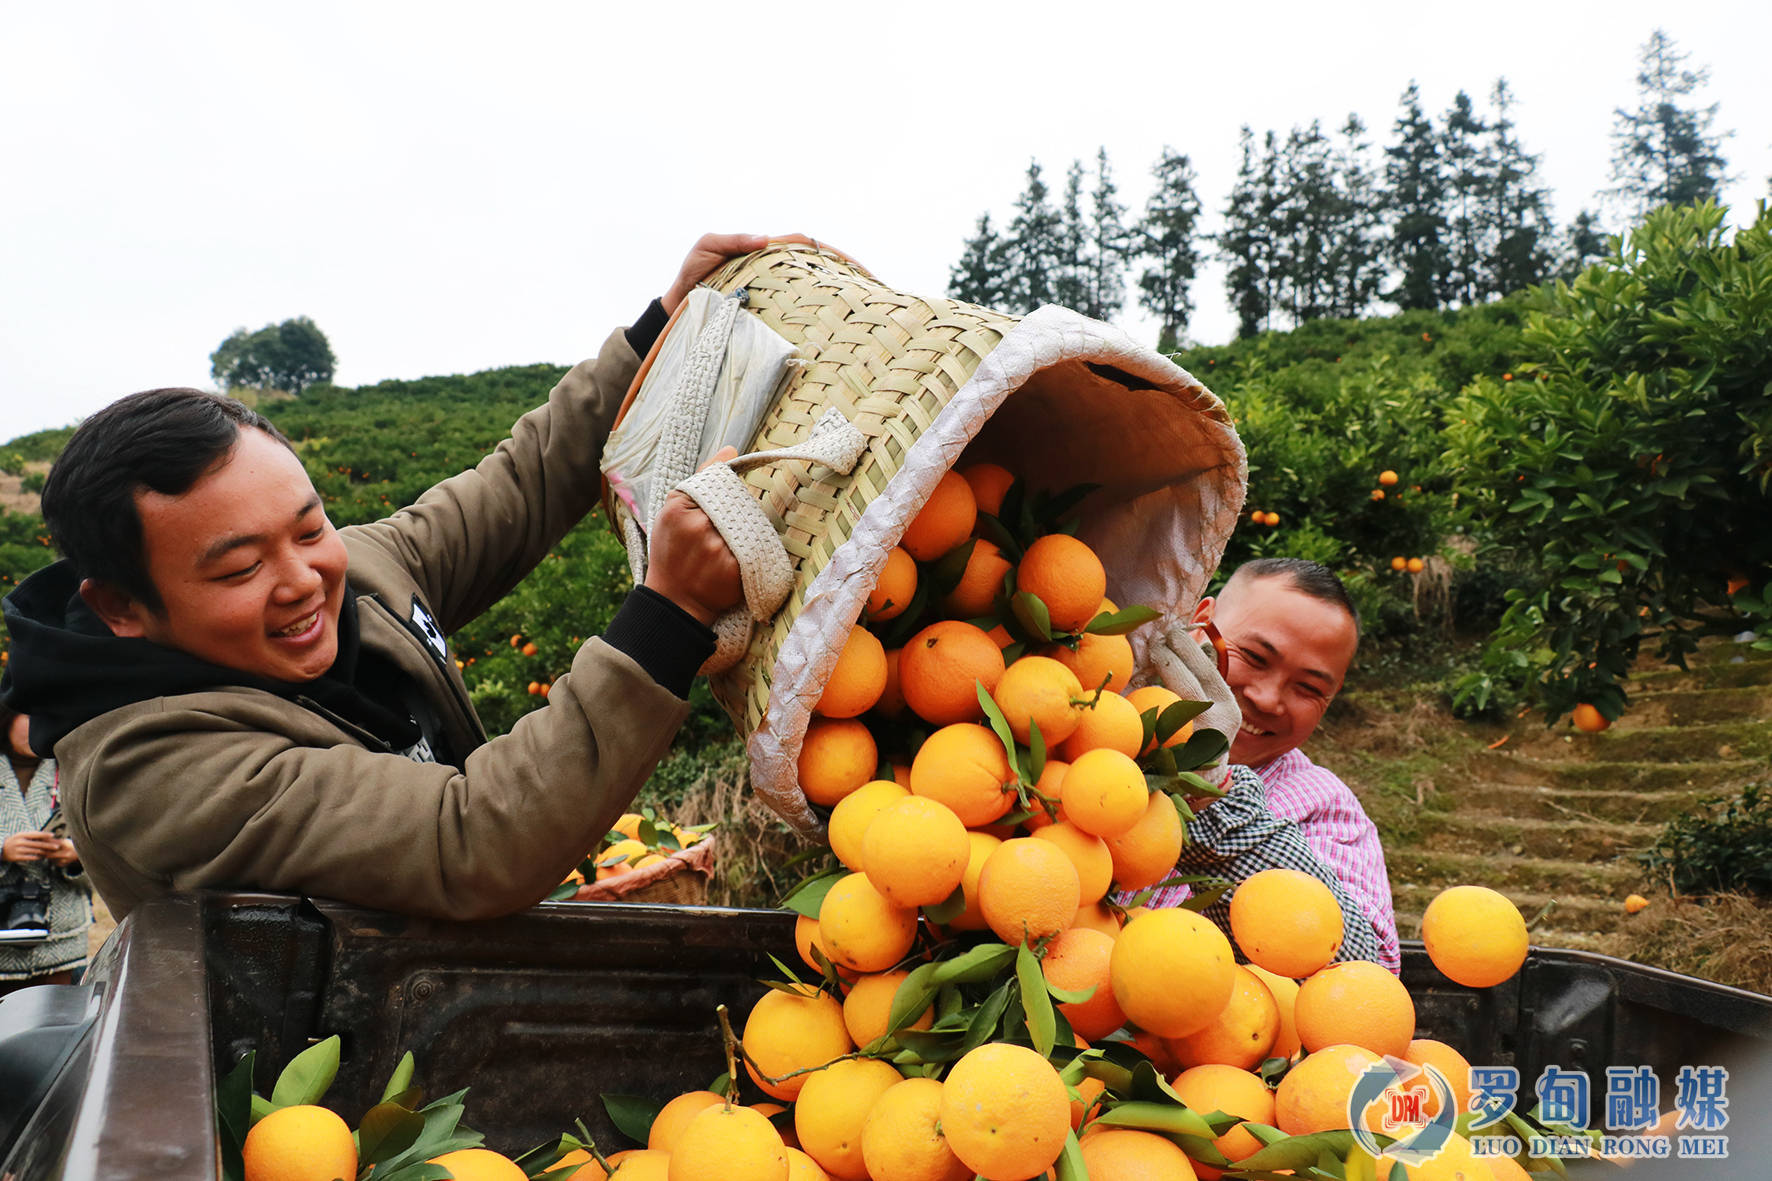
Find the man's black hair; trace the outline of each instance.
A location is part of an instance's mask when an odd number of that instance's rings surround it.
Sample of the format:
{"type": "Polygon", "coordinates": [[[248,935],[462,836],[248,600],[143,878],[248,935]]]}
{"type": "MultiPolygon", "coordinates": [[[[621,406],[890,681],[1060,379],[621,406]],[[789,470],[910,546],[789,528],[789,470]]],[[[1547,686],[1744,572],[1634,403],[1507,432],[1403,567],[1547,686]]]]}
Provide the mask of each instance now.
{"type": "Polygon", "coordinates": [[[183,494],[231,452],[243,426],[261,430],[287,447],[289,442],[267,419],[234,398],[187,388],[162,388],[129,395],[98,411],[80,426],[52,467],[41,494],[41,511],[58,550],[70,560],[78,576],[113,584],[157,613],[164,604],[148,573],[136,496],[144,490],[171,496],[183,494]]]}
{"type": "MultiPolygon", "coordinates": [[[[1364,633],[1359,612],[1338,576],[1330,568],[1312,560],[1297,558],[1265,558],[1247,561],[1232,573],[1232,580],[1283,577],[1299,592],[1345,610],[1354,622],[1357,643],[1364,633]]],[[[1227,581],[1225,589],[1229,588],[1231,582],[1227,581]]]]}

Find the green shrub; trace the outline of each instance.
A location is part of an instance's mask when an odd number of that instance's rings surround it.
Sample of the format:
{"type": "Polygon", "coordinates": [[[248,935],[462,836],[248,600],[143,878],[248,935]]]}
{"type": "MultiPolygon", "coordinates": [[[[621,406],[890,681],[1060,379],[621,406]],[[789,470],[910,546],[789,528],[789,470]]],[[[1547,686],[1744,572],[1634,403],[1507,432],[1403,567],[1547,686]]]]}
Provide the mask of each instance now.
{"type": "Polygon", "coordinates": [[[1705,894],[1745,891],[1772,898],[1772,801],[1763,784],[1749,784],[1735,799],[1707,801],[1706,809],[1678,817],[1667,825],[1655,846],[1641,857],[1652,870],[1670,872],[1675,889],[1684,893],[1705,894]]]}

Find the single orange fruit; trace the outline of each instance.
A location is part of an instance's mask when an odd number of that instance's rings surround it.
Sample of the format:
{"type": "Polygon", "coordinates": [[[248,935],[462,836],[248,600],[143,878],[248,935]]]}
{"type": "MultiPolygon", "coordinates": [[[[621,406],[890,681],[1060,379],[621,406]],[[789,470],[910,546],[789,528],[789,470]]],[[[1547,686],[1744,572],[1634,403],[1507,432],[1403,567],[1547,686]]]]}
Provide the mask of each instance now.
{"type": "Polygon", "coordinates": [[[1380,501],[1384,500],[1386,495],[1383,489],[1373,489],[1370,494],[1371,499],[1375,501],[1380,501]]]}
{"type": "Polygon", "coordinates": [[[825,947],[819,932],[819,919],[799,914],[796,919],[795,934],[796,948],[803,962],[817,972],[824,973],[825,967],[813,954],[814,950],[837,971],[839,977],[853,980],[859,973],[836,962],[825,947]]]}
{"type": "Polygon", "coordinates": [[[1296,980],[1273,973],[1257,965],[1251,964],[1247,967],[1268,987],[1278,1007],[1280,1018],[1280,1028],[1274,1045],[1270,1051],[1270,1056],[1290,1059],[1296,1056],[1302,1048],[1296,1025],[1295,1004],[1299,986],[1296,980]]]}
{"type": "Polygon", "coordinates": [[[743,1105],[721,1105],[699,1111],[682,1130],[669,1154],[667,1181],[787,1181],[788,1168],[785,1143],[767,1117],[743,1105]]]}
{"type": "Polygon", "coordinates": [[[725,1103],[725,1097],[710,1090],[697,1090],[678,1095],[667,1102],[654,1118],[647,1139],[647,1148],[669,1152],[683,1129],[693,1117],[709,1107],[725,1103]]]}
{"type": "Polygon", "coordinates": [[[1515,904],[1504,895],[1484,887],[1464,885],[1447,888],[1434,898],[1423,913],[1421,935],[1430,959],[1441,972],[1456,982],[1472,988],[1492,987],[1516,975],[1529,952],[1529,936],[1524,920],[1515,904]]]}
{"type": "Polygon", "coordinates": [[[1079,1146],[1086,1176],[1093,1178],[1135,1178],[1139,1181],[1195,1181],[1197,1175],[1191,1161],[1180,1147],[1162,1136],[1146,1131],[1127,1128],[1104,1128],[1083,1137],[1079,1146]]]}
{"type": "Polygon", "coordinates": [[[870,622],[883,622],[895,618],[908,608],[916,592],[919,577],[915,559],[904,548],[895,546],[888,553],[879,578],[869,595],[863,617],[870,622]]]}
{"type": "Polygon", "coordinates": [[[1073,763],[1084,753],[1098,749],[1112,749],[1134,759],[1144,744],[1144,732],[1138,708],[1126,697],[1111,693],[1103,693],[1093,699],[1093,704],[1084,709],[1076,730],[1059,747],[1059,757],[1073,763]]]}
{"type": "Polygon", "coordinates": [[[1012,788],[1014,782],[1004,747],[995,732],[974,723],[959,723],[935,731],[919,748],[911,765],[910,784],[912,793],[940,801],[953,811],[968,829],[991,823],[1007,813],[1017,798],[1012,788]]]}
{"type": "Polygon", "coordinates": [[[1229,1002],[1235,981],[1235,963],[1229,941],[1210,921],[1191,911],[1174,908],[1149,911],[1129,921],[1118,936],[1111,962],[1111,979],[1115,996],[1130,1021],[1161,1038],[1176,1038],[1195,1032],[1212,1022],[1229,1002]]]}
{"type": "Polygon", "coordinates": [[[832,962],[862,972],[876,972],[892,967],[908,953],[915,939],[918,915],[916,908],[898,906],[885,897],[864,873],[852,873],[836,881],[821,904],[819,918],[820,941],[832,962]]]}
{"type": "Polygon", "coordinates": [[[977,505],[971,488],[961,476],[950,471],[943,474],[929,498],[904,532],[899,544],[919,562],[934,561],[971,537],[976,519],[977,505]]]}
{"type": "Polygon", "coordinates": [[[640,827],[645,819],[641,813],[629,812],[623,814],[611,827],[611,831],[618,832],[627,838],[638,839],[640,834],[640,827]]]}
{"type": "Polygon", "coordinates": [[[877,1058],[861,1058],[839,1061],[810,1075],[794,1105],[794,1129],[801,1148],[829,1173],[841,1178],[866,1178],[867,1172],[863,1157],[862,1138],[866,1122],[874,1103],[904,1078],[892,1064],[877,1058]]]}
{"type": "MultiPolygon", "coordinates": [[[[1420,1066],[1432,1066],[1442,1074],[1452,1087],[1454,1111],[1462,1113],[1468,1110],[1472,1092],[1470,1084],[1470,1063],[1459,1051],[1443,1042],[1431,1039],[1413,1039],[1402,1057],[1407,1061],[1420,1066]]],[[[1427,1086],[1427,1095],[1423,1102],[1421,1113],[1423,1118],[1430,1119],[1442,1109],[1439,1097],[1433,1087],[1418,1079],[1411,1084],[1427,1086]]]]}
{"type": "Polygon", "coordinates": [[[1633,914],[1639,913],[1650,905],[1649,900],[1642,895],[1633,893],[1627,896],[1623,905],[1626,913],[1633,914]]]}
{"type": "Polygon", "coordinates": [[[1344,937],[1344,919],[1339,905],[1326,883],[1302,871],[1278,868],[1261,871],[1238,883],[1229,903],[1230,923],[1237,946],[1249,960],[1281,976],[1300,978],[1314,974],[1334,960],[1344,937]]]}
{"type": "Polygon", "coordinates": [[[1132,757],[1112,748],[1099,748],[1082,752],[1071,762],[1063,781],[1062,792],[1065,813],[1071,822],[1084,831],[1106,839],[1127,833],[1144,815],[1151,795],[1144,773],[1132,757]]]}
{"type": "Polygon", "coordinates": [[[901,716],[907,708],[902,693],[900,672],[901,648],[885,650],[886,668],[886,678],[880,698],[875,704],[872,711],[875,715],[891,719],[901,716]]]}
{"type": "Polygon", "coordinates": [[[1276,527],[1280,522],[1280,516],[1277,512],[1271,511],[1267,511],[1264,515],[1264,524],[1269,527],[1276,527]]]}
{"type": "Polygon", "coordinates": [[[1407,570],[1411,573],[1419,573],[1423,571],[1425,567],[1424,560],[1418,557],[1410,557],[1407,562],[1407,570]]]}
{"type": "MultiPolygon", "coordinates": [[[[864,1048],[888,1031],[891,1007],[898,988],[910,974],[907,969],[865,974],[856,981],[843,1001],[844,1024],[856,1046],[864,1048]]],[[[907,1028],[918,1030],[930,1028],[934,1018],[932,1002],[907,1028]]]]}
{"type": "Polygon", "coordinates": [[[1157,884],[1171,875],[1184,845],[1185,831],[1173,799],[1163,791],[1149,792],[1144,812],[1128,831],[1107,840],[1115,881],[1123,890],[1138,890],[1157,884]]]}
{"type": "Polygon", "coordinates": [[[879,765],[878,750],[871,732],[866,725],[856,720],[815,718],[809,723],[803,738],[798,763],[799,785],[812,803],[832,806],[873,777],[879,765]]]}
{"type": "Polygon", "coordinates": [[[989,540],[975,540],[960,582],[943,598],[943,606],[951,616],[962,618],[984,616],[992,612],[1004,581],[1012,567],[997,545],[989,540]]]}
{"type": "Polygon", "coordinates": [[[1407,567],[1407,559],[1402,556],[1394,556],[1390,561],[1390,565],[1393,571],[1400,572],[1404,572],[1407,567]]]}
{"type": "Polygon", "coordinates": [[[1006,840],[986,858],[979,877],[980,909],[990,929],[1005,943],[1014,946],[1056,934],[1068,927],[1080,905],[1080,882],[1075,866],[1065,852],[1052,842],[1028,838],[1006,840]]]}
{"type": "Polygon", "coordinates": [[[1105,1085],[1102,1080],[1086,1076],[1074,1085],[1073,1089],[1077,1094],[1071,1101],[1071,1122],[1073,1130],[1078,1130],[1098,1098],[1105,1090],[1105,1085]]]}
{"type": "Polygon", "coordinates": [[[539,648],[532,642],[524,644],[520,650],[522,655],[527,656],[533,656],[537,654],[539,648]]]}
{"type": "Polygon", "coordinates": [[[975,1173],[994,1178],[1033,1178],[1046,1172],[1059,1157],[1070,1131],[1070,1104],[1067,1090],[1052,1063],[1032,1049],[1008,1043],[988,1043],[967,1053],[952,1066],[943,1084],[939,1124],[956,1156],[975,1173]]]}
{"type": "Polygon", "coordinates": [[[1066,534],[1049,534],[1038,539],[1027,549],[1016,569],[1016,590],[1032,592],[1045,604],[1053,629],[1070,632],[1081,631],[1095,616],[1106,590],[1106,575],[1100,559],[1088,545],[1066,534]]]}
{"type": "Polygon", "coordinates": [[[864,869],[863,858],[865,832],[875,817],[886,807],[910,796],[909,789],[891,780],[869,780],[839,801],[833,809],[826,827],[827,836],[833,852],[847,869],[858,872],[864,869]]]}
{"type": "Polygon", "coordinates": [[[1252,1070],[1268,1057],[1279,1033],[1280,1017],[1277,1002],[1264,982],[1245,967],[1237,965],[1231,998],[1214,1021],[1196,1032],[1170,1041],[1176,1059],[1184,1068],[1212,1063],[1252,1070]]]}
{"type": "Polygon", "coordinates": [[[1078,638],[1075,651],[1065,644],[1054,644],[1040,648],[1040,653],[1057,660],[1071,669],[1084,689],[1091,693],[1104,686],[1107,692],[1124,693],[1136,666],[1132,644],[1126,635],[1106,635],[1086,633],[1078,638]]]}
{"type": "Polygon", "coordinates": [[[1612,724],[1595,706],[1582,702],[1575,707],[1572,717],[1573,723],[1577,729],[1589,733],[1597,733],[1606,730],[1612,724]]]}
{"type": "Polygon", "coordinates": [[[908,707],[922,719],[936,726],[976,720],[984,715],[978,696],[978,685],[982,684],[986,694],[994,691],[1005,670],[1002,651],[982,629],[960,620],[946,620],[931,625],[916,634],[904,645],[899,662],[900,690],[908,707]]]}
{"type": "Polygon", "coordinates": [[[350,1128],[338,1114],[317,1105],[301,1104],[276,1109],[251,1126],[242,1149],[245,1181],[332,1181],[337,1178],[354,1181],[358,1166],[358,1152],[350,1128]]]}
{"type": "Polygon", "coordinates": [[[788,1171],[786,1181],[832,1181],[829,1175],[808,1155],[792,1144],[787,1144],[786,1149],[788,1164],[788,1171]]]}
{"type": "Polygon", "coordinates": [[[867,877],[891,904],[909,908],[938,904],[948,898],[961,883],[971,847],[966,827],[947,805],[925,796],[911,795],[883,807],[864,833],[862,858],[867,877]]]}
{"type": "Polygon", "coordinates": [[[527,1173],[509,1158],[499,1153],[481,1148],[467,1148],[444,1153],[426,1162],[446,1167],[457,1181],[527,1181],[527,1173]]]}
{"type": "Polygon", "coordinates": [[[1103,901],[1080,906],[1071,926],[1095,930],[1113,937],[1117,937],[1122,925],[1118,916],[1103,901]]]}
{"type": "Polygon", "coordinates": [[[1388,487],[1396,485],[1400,479],[1397,472],[1388,469],[1381,472],[1378,477],[1378,482],[1381,486],[1388,487]]]}
{"type": "Polygon", "coordinates": [[[1062,789],[1063,779],[1070,765],[1054,757],[1048,757],[1034,786],[1034,791],[1044,798],[1045,802],[1036,801],[1023,825],[1030,834],[1065,817],[1062,805],[1062,789]],[[1056,816],[1047,810],[1047,803],[1057,807],[1056,816]]]}
{"type": "Polygon", "coordinates": [[[1079,880],[1079,905],[1086,905],[1102,901],[1112,881],[1112,857],[1106,843],[1099,837],[1085,831],[1068,820],[1040,827],[1031,834],[1031,839],[1048,841],[1061,849],[1077,871],[1079,880]]]}
{"type": "MultiPolygon", "coordinates": [[[[1282,1079],[1275,1093],[1274,1125],[1291,1136],[1348,1128],[1348,1099],[1365,1070],[1382,1062],[1381,1056],[1362,1046],[1346,1044],[1324,1046],[1293,1065],[1282,1079]]],[[[1374,1109],[1362,1114],[1365,1125],[1375,1131],[1381,1114],[1374,1109]]]]}
{"type": "Polygon", "coordinates": [[[818,1067],[855,1049],[846,1029],[841,1002],[822,990],[807,988],[791,992],[771,988],[756,1002],[745,1022],[741,1040],[749,1060],[745,1069],[760,1088],[776,1099],[791,1101],[797,1096],[808,1075],[792,1073],[818,1067]],[[779,1076],[780,1082],[768,1081],[779,1076]]]}
{"type": "Polygon", "coordinates": [[[1022,656],[1005,669],[991,695],[1018,743],[1030,744],[1032,726],[1037,724],[1048,750],[1053,749],[1071,735],[1082,719],[1083,689],[1075,674],[1059,660],[1032,654],[1022,656]]]}
{"type": "Polygon", "coordinates": [[[1078,1002],[1059,1002],[1058,1007],[1078,1036],[1096,1041],[1123,1027],[1126,1019],[1113,995],[1110,977],[1110,962],[1115,938],[1098,930],[1074,926],[1059,933],[1047,947],[1040,964],[1046,980],[1058,988],[1078,992],[1094,990],[1089,999],[1078,1002]]]}
{"type": "Polygon", "coordinates": [[[992,852],[1002,843],[1002,838],[986,832],[968,830],[969,856],[962,880],[962,889],[965,900],[965,911],[948,925],[957,930],[985,930],[988,926],[983,914],[978,885],[984,863],[992,852]]]}
{"type": "Polygon", "coordinates": [[[885,652],[879,639],[858,624],[851,629],[818,701],[812,709],[815,714],[830,718],[854,718],[874,707],[885,690],[888,673],[885,652]]]}
{"type": "MultiPolygon", "coordinates": [[[[1188,1107],[1203,1115],[1218,1111],[1251,1122],[1273,1126],[1275,1105],[1274,1094],[1260,1077],[1252,1072],[1218,1064],[1207,1064],[1189,1068],[1173,1079],[1172,1088],[1188,1107]]],[[[1263,1146],[1250,1131],[1238,1125],[1230,1128],[1214,1141],[1214,1145],[1229,1161],[1237,1162],[1253,1154],[1263,1146]]],[[[1214,1181],[1222,1175],[1222,1170],[1195,1162],[1194,1166],[1201,1181],[1214,1181]]]]}
{"type": "MultiPolygon", "coordinates": [[[[1162,685],[1151,685],[1132,690],[1125,695],[1141,716],[1145,713],[1154,710],[1157,720],[1167,708],[1183,700],[1180,695],[1162,685]]],[[[1183,745],[1193,734],[1193,722],[1189,721],[1172,734],[1162,744],[1165,748],[1183,745]]],[[[1149,754],[1158,746],[1154,733],[1140,754],[1149,754]]]]}
{"type": "Polygon", "coordinates": [[[1365,961],[1345,961],[1322,969],[1301,983],[1294,1005],[1297,1027],[1304,1049],[1311,1052],[1330,1045],[1351,1044],[1379,1053],[1401,1057],[1414,1037],[1416,1015],[1413,1000],[1399,978],[1380,965],[1365,961]]]}
{"type": "Polygon", "coordinates": [[[861,1134],[861,1147],[866,1178],[890,1178],[894,1181],[971,1181],[975,1173],[955,1156],[941,1129],[940,1120],[943,1084],[937,1079],[918,1077],[901,1080],[880,1096],[868,1114],[861,1134]]]}
{"type": "Polygon", "coordinates": [[[977,462],[960,469],[959,473],[972,489],[978,511],[995,515],[999,514],[1003,499],[1015,479],[1013,474],[999,465],[986,462],[977,462]]]}

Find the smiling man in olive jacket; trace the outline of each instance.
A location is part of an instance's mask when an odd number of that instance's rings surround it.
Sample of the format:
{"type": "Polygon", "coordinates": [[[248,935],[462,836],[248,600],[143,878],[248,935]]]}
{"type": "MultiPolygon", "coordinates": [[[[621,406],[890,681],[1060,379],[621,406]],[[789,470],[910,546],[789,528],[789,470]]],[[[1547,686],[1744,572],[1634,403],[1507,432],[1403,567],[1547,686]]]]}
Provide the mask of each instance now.
{"type": "Polygon", "coordinates": [[[711,234],[696,244],[670,288],[632,328],[612,334],[597,358],[574,367],[491,455],[382,522],[334,530],[300,461],[274,427],[237,401],[190,390],[153,390],[118,401],[83,424],[51,471],[43,495],[45,517],[65,558],[27,579],[4,603],[13,644],[3,692],[12,708],[32,715],[32,744],[59,759],[63,810],[90,877],[118,918],[158,892],[203,887],[266,888],[428,916],[470,918],[504,914],[540,901],[624,811],[685,719],[691,678],[714,647],[710,621],[743,597],[736,564],[718,533],[688,498],[672,497],[653,532],[650,568],[602,635],[584,643],[542,707],[488,741],[444,639],[511,589],[598,502],[600,453],[632,375],[677,302],[727,256],[761,248],[761,237],[711,234]]]}

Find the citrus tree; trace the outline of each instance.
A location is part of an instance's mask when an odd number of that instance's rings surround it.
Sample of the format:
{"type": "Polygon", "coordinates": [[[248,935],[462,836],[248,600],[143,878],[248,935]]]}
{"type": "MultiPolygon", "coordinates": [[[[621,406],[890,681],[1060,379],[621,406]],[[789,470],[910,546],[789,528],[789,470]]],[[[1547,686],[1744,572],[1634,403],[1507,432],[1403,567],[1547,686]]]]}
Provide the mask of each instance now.
{"type": "Polygon", "coordinates": [[[1573,282],[1542,291],[1524,330],[1530,363],[1509,383],[1479,376],[1454,402],[1446,435],[1458,485],[1489,526],[1489,555],[1526,562],[1537,573],[1514,590],[1480,668],[1460,681],[1458,701],[1480,708],[1505,687],[1532,692],[1553,720],[1583,701],[1614,719],[1627,703],[1622,683],[1645,638],[1657,637],[1662,658],[1682,664],[1702,634],[1755,628],[1772,647],[1772,616],[1766,588],[1772,541],[1767,522],[1772,462],[1772,221],[1763,202],[1754,225],[1730,235],[1722,207],[1705,204],[1661,208],[1573,282]]]}

